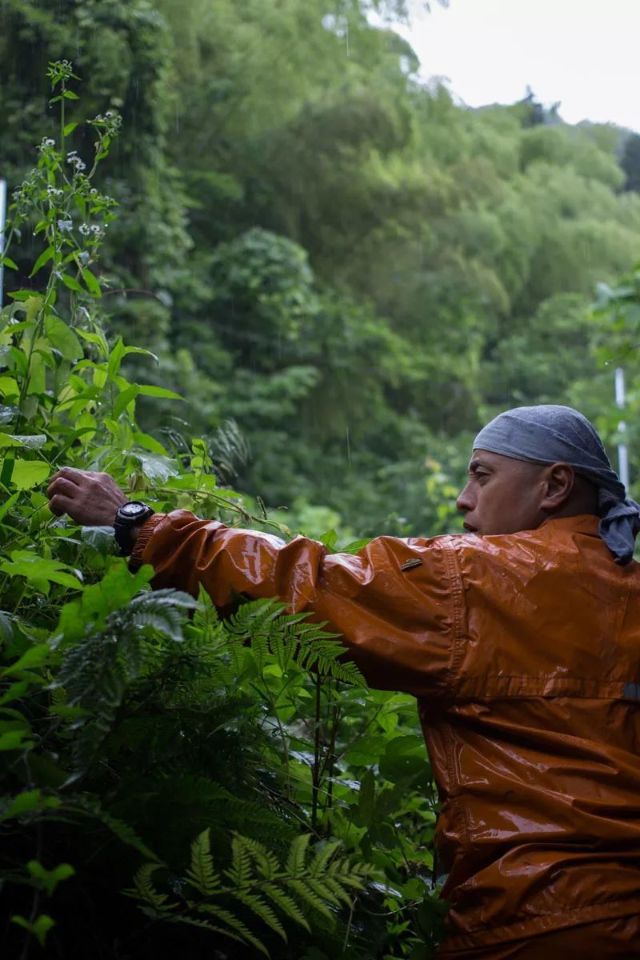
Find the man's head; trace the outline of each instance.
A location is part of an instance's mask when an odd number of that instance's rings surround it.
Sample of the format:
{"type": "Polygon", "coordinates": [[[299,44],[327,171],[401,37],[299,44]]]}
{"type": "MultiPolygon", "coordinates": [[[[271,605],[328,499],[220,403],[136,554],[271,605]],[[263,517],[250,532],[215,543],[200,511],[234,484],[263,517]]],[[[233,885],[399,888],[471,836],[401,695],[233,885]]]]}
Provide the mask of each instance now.
{"type": "Polygon", "coordinates": [[[625,488],[612,468],[601,440],[592,424],[579,412],[569,407],[554,405],[515,408],[499,415],[480,431],[474,442],[468,482],[458,498],[457,506],[465,515],[465,528],[480,534],[506,534],[536,528],[547,519],[593,513],[600,517],[599,533],[618,563],[626,564],[632,558],[635,538],[640,529],[640,506],[626,496],[625,488]]]}
{"type": "Polygon", "coordinates": [[[465,514],[464,529],[483,535],[512,533],[535,528],[551,517],[564,517],[587,513],[597,514],[597,492],[593,484],[576,474],[572,466],[566,463],[541,464],[524,461],[476,448],[469,463],[468,480],[457,500],[457,508],[465,514]]]}

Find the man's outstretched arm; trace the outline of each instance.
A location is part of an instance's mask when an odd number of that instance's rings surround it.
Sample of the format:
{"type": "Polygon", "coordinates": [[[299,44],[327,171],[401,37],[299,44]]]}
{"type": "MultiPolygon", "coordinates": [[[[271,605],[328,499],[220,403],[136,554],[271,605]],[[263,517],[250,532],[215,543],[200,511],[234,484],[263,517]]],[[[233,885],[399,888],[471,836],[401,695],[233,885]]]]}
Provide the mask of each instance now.
{"type": "MultiPolygon", "coordinates": [[[[133,564],[150,563],[155,569],[154,587],[176,587],[196,595],[201,584],[219,608],[227,607],[237,594],[257,598],[278,597],[294,612],[308,612],[341,634],[356,663],[373,686],[407,691],[419,696],[446,691],[451,681],[450,668],[454,632],[459,622],[460,589],[453,554],[442,540],[403,540],[391,537],[378,537],[356,555],[330,554],[320,542],[299,536],[287,543],[274,536],[255,531],[230,528],[218,522],[199,519],[187,510],[151,516],[139,531],[132,558],[133,564]]],[[[108,475],[60,471],[48,487],[53,512],[64,512],[83,524],[113,523],[115,512],[126,498],[108,475]]]]}

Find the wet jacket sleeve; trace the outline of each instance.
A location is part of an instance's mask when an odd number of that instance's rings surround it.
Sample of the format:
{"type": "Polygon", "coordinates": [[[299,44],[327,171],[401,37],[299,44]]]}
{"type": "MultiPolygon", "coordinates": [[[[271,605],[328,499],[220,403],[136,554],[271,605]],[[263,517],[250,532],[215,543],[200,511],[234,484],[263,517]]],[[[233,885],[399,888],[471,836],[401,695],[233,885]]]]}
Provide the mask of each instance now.
{"type": "Polygon", "coordinates": [[[240,594],[253,599],[279,597],[292,612],[307,611],[341,635],[352,656],[372,687],[407,691],[419,697],[447,692],[451,681],[451,660],[462,594],[453,551],[446,546],[446,538],[404,540],[391,537],[378,537],[356,555],[329,554],[321,543],[300,536],[288,543],[268,534],[226,527],[215,521],[201,520],[183,509],[166,515],[155,515],[142,527],[132,559],[133,566],[147,563],[155,567],[154,587],[175,587],[196,595],[201,584],[222,611],[240,594]]]}

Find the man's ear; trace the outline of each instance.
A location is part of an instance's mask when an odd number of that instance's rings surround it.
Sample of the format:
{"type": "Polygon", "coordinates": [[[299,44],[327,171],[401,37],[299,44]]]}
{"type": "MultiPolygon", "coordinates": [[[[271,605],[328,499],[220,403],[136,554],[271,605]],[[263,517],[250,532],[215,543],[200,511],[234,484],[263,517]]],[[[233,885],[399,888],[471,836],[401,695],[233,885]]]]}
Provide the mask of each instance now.
{"type": "Polygon", "coordinates": [[[572,494],[575,482],[575,472],[569,464],[559,462],[549,466],[546,471],[546,492],[540,507],[544,510],[554,512],[565,506],[572,494]]]}

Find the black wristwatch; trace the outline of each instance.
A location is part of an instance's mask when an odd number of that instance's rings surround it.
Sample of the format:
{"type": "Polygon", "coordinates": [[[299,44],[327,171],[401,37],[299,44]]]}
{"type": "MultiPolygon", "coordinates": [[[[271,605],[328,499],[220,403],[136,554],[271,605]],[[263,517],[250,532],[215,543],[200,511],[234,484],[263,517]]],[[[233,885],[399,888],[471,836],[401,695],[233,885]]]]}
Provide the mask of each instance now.
{"type": "Polygon", "coordinates": [[[114,522],[114,531],[115,539],[121,551],[121,556],[130,556],[135,542],[132,536],[132,530],[143,523],[154,514],[153,509],[139,501],[129,501],[121,506],[117,511],[114,522]]]}

